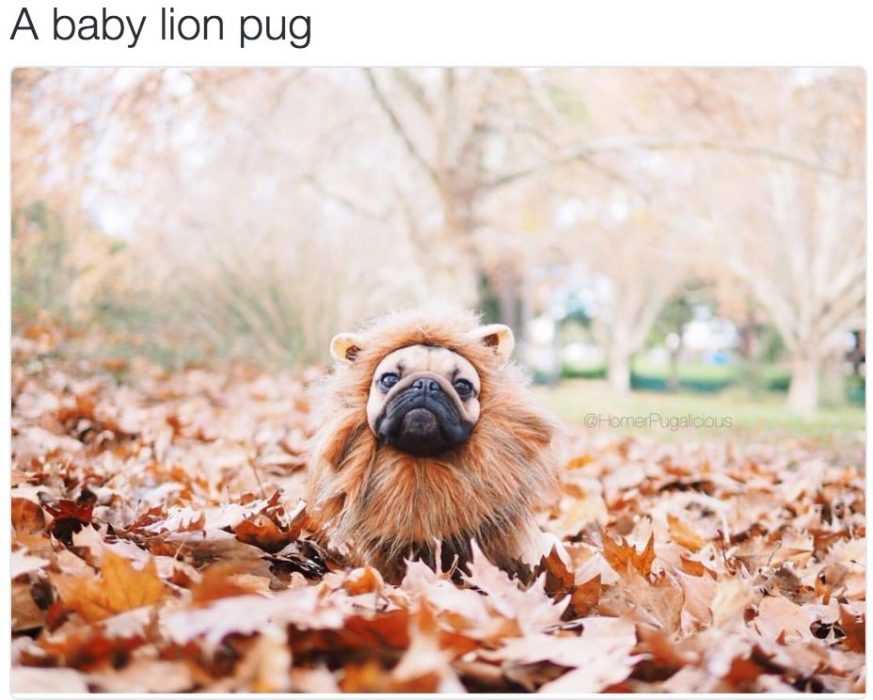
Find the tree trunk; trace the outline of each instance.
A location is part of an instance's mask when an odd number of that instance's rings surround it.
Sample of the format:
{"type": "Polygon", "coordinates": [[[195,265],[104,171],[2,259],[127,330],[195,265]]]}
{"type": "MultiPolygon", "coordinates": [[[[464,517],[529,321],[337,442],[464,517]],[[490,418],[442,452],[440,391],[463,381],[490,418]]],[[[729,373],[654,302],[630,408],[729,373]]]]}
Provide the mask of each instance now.
{"type": "Polygon", "coordinates": [[[629,392],[630,388],[630,354],[625,351],[623,347],[615,347],[609,352],[608,369],[608,382],[614,391],[621,394],[625,394],[629,392]]]}
{"type": "Polygon", "coordinates": [[[513,328],[518,332],[519,326],[519,303],[518,286],[513,280],[509,279],[507,275],[502,278],[498,284],[497,296],[498,302],[498,309],[501,322],[513,328]]]}
{"type": "Polygon", "coordinates": [[[667,383],[667,386],[670,391],[677,391],[679,388],[679,350],[674,350],[670,352],[669,365],[669,371],[667,383]]]}
{"type": "Polygon", "coordinates": [[[504,265],[489,269],[480,269],[480,276],[485,282],[485,286],[492,296],[493,310],[496,314],[495,321],[508,325],[515,331],[518,341],[524,334],[524,310],[523,297],[525,293],[524,282],[506,262],[504,265]]]}
{"type": "Polygon", "coordinates": [[[800,357],[794,359],[788,399],[789,408],[796,414],[808,416],[814,414],[818,406],[819,380],[819,363],[815,357],[800,357]]]}
{"type": "Polygon", "coordinates": [[[683,340],[682,342],[684,328],[680,326],[677,331],[678,341],[675,348],[671,349],[669,355],[669,363],[668,390],[677,392],[680,386],[679,369],[679,364],[683,348],[683,340]]]}

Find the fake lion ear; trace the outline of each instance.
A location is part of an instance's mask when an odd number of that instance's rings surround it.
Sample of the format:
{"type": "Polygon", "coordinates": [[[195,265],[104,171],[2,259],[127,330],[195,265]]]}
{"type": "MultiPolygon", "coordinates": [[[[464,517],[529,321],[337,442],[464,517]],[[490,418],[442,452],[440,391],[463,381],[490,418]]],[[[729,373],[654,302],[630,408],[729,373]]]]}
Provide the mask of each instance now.
{"type": "Polygon", "coordinates": [[[506,365],[509,361],[515,345],[514,336],[512,331],[508,326],[501,324],[489,324],[480,327],[473,332],[474,337],[478,339],[483,344],[493,349],[498,358],[501,367],[506,365]]]}
{"type": "Polygon", "coordinates": [[[353,363],[362,347],[362,342],[360,336],[352,333],[340,333],[333,337],[330,343],[330,352],[332,357],[340,363],[349,364],[353,363]]]}

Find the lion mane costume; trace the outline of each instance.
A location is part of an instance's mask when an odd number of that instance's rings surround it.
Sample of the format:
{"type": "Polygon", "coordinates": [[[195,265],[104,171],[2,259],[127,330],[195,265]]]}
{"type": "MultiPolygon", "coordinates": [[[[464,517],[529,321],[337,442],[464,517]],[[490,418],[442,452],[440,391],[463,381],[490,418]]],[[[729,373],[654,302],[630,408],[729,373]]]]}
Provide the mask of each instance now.
{"type": "Polygon", "coordinates": [[[556,493],[555,424],[534,404],[522,372],[508,360],[513,346],[512,332],[505,326],[481,326],[476,316],[466,312],[425,311],[394,314],[378,319],[358,334],[342,334],[333,339],[331,349],[338,365],[322,387],[321,426],[314,437],[309,468],[308,499],[311,516],[328,542],[345,550],[352,563],[374,565],[389,581],[402,578],[406,559],[421,559],[436,567],[465,566],[473,554],[473,539],[487,558],[499,567],[518,574],[539,561],[545,546],[544,536],[534,522],[533,512],[556,493]],[[440,454],[426,456],[411,454],[384,442],[368,422],[367,402],[378,383],[373,375],[380,363],[394,351],[415,346],[447,349],[468,361],[478,374],[479,417],[465,441],[440,454]]]}

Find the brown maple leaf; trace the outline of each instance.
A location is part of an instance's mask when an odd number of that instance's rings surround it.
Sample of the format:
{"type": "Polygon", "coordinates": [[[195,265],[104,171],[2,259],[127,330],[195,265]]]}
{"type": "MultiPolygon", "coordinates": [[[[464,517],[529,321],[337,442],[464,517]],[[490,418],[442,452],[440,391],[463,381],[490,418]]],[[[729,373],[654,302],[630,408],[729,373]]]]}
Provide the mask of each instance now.
{"type": "Polygon", "coordinates": [[[681,570],[685,573],[695,577],[701,577],[705,574],[707,574],[713,579],[717,578],[715,572],[708,568],[702,563],[699,561],[680,555],[680,564],[681,570]]]}
{"type": "Polygon", "coordinates": [[[347,576],[343,583],[343,588],[351,595],[358,595],[373,592],[381,591],[384,586],[384,582],[382,577],[377,570],[369,566],[352,570],[347,576]]]}
{"type": "Polygon", "coordinates": [[[619,541],[613,540],[609,535],[603,534],[603,554],[609,564],[619,575],[632,568],[643,576],[648,576],[651,572],[651,568],[655,558],[654,541],[654,534],[651,534],[645,548],[640,553],[622,537],[619,541]]]}
{"type": "Polygon", "coordinates": [[[278,552],[295,539],[295,535],[291,530],[281,530],[274,521],[266,515],[258,514],[251,518],[242,521],[234,529],[235,536],[242,542],[256,546],[270,553],[278,552]]]}
{"type": "Polygon", "coordinates": [[[602,613],[631,619],[650,624],[670,634],[675,633],[680,627],[681,613],[685,603],[685,594],[680,584],[671,576],[664,572],[657,576],[649,577],[643,576],[633,568],[628,568],[618,585],[610,587],[601,597],[599,609],[602,613]]]}
{"type": "Polygon", "coordinates": [[[667,514],[667,520],[670,535],[674,542],[694,552],[698,551],[704,546],[705,542],[704,538],[696,532],[693,528],[680,518],[671,514],[667,514]]]}
{"type": "Polygon", "coordinates": [[[43,531],[45,527],[45,518],[42,509],[37,503],[25,498],[13,497],[11,500],[11,517],[12,525],[16,532],[22,534],[30,534],[43,531]]]}
{"type": "Polygon", "coordinates": [[[850,650],[856,652],[865,653],[865,617],[861,614],[860,619],[852,614],[844,607],[840,605],[840,626],[846,635],[842,643],[850,650]]]}
{"type": "Polygon", "coordinates": [[[166,594],[166,589],[157,574],[155,562],[151,558],[142,570],[135,569],[130,561],[108,550],[104,553],[99,577],[72,576],[63,574],[51,577],[66,608],[76,611],[89,621],[98,621],[125,611],[159,602],[166,594]]]}
{"type": "Polygon", "coordinates": [[[213,564],[203,571],[202,580],[191,590],[193,606],[202,606],[219,599],[252,594],[261,590],[264,586],[256,586],[253,579],[259,579],[267,584],[269,580],[263,577],[253,577],[249,574],[252,570],[252,563],[248,561],[226,561],[213,564]]]}
{"type": "Polygon", "coordinates": [[[573,619],[587,616],[593,611],[599,602],[602,590],[601,577],[599,573],[596,576],[575,588],[572,593],[570,605],[564,619],[573,619]]]}
{"type": "Polygon", "coordinates": [[[77,500],[61,500],[54,502],[48,501],[40,492],[40,497],[43,506],[54,518],[51,527],[51,533],[58,539],[68,545],[72,544],[72,535],[91,523],[92,519],[93,508],[97,497],[89,490],[84,488],[77,500]]]}
{"type": "Polygon", "coordinates": [[[561,558],[556,547],[553,546],[548,555],[542,557],[533,576],[538,576],[544,571],[546,575],[545,586],[546,593],[556,601],[560,601],[574,589],[574,575],[561,558]]]}

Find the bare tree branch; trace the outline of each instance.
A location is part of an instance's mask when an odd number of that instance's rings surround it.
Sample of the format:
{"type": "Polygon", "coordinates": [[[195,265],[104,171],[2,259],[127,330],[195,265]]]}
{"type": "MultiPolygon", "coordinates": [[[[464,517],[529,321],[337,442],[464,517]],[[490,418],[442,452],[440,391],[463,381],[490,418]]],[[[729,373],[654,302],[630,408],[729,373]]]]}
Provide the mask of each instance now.
{"type": "Polygon", "coordinates": [[[338,204],[354,214],[383,223],[387,221],[390,215],[388,211],[380,213],[367,208],[354,201],[353,199],[343,194],[332,191],[326,187],[312,174],[306,174],[301,177],[301,181],[310,187],[321,196],[338,204]]]}
{"type": "Polygon", "coordinates": [[[575,155],[552,160],[548,160],[520,170],[502,175],[480,185],[477,189],[483,192],[489,192],[527,178],[546,174],[550,171],[559,167],[574,164],[582,164],[599,173],[607,179],[620,184],[647,202],[651,197],[621,173],[613,168],[596,162],[593,158],[583,154],[575,154],[575,155]]]}
{"type": "Polygon", "coordinates": [[[525,178],[541,174],[547,170],[578,162],[584,163],[604,171],[604,166],[593,161],[596,156],[606,154],[624,154],[636,151],[665,151],[698,150],[728,153],[755,158],[774,160],[842,179],[856,179],[843,170],[834,169],[815,161],[803,158],[794,154],[767,147],[742,144],[734,144],[706,139],[663,139],[614,140],[587,145],[570,154],[509,173],[498,176],[492,180],[483,184],[482,189],[493,190],[525,178]]]}
{"type": "Polygon", "coordinates": [[[436,186],[440,186],[438,174],[431,164],[426,160],[408,134],[396,112],[379,86],[371,69],[365,68],[364,72],[374,97],[382,110],[388,118],[397,134],[403,142],[410,155],[422,168],[428,175],[436,186]]]}
{"type": "MultiPolygon", "coordinates": [[[[845,171],[829,167],[819,162],[802,157],[795,154],[764,146],[758,146],[746,144],[735,144],[707,139],[696,139],[692,138],[685,140],[644,140],[626,145],[616,144],[611,150],[630,150],[634,149],[656,151],[683,150],[700,150],[729,153],[737,155],[773,160],[789,164],[801,168],[843,179],[855,179],[845,171]]],[[[609,151],[608,146],[602,146],[597,149],[600,153],[609,151]]]]}
{"type": "Polygon", "coordinates": [[[404,68],[394,68],[393,74],[398,83],[407,92],[429,119],[433,120],[435,112],[434,106],[428,98],[424,88],[417,82],[408,69],[404,68]]]}

